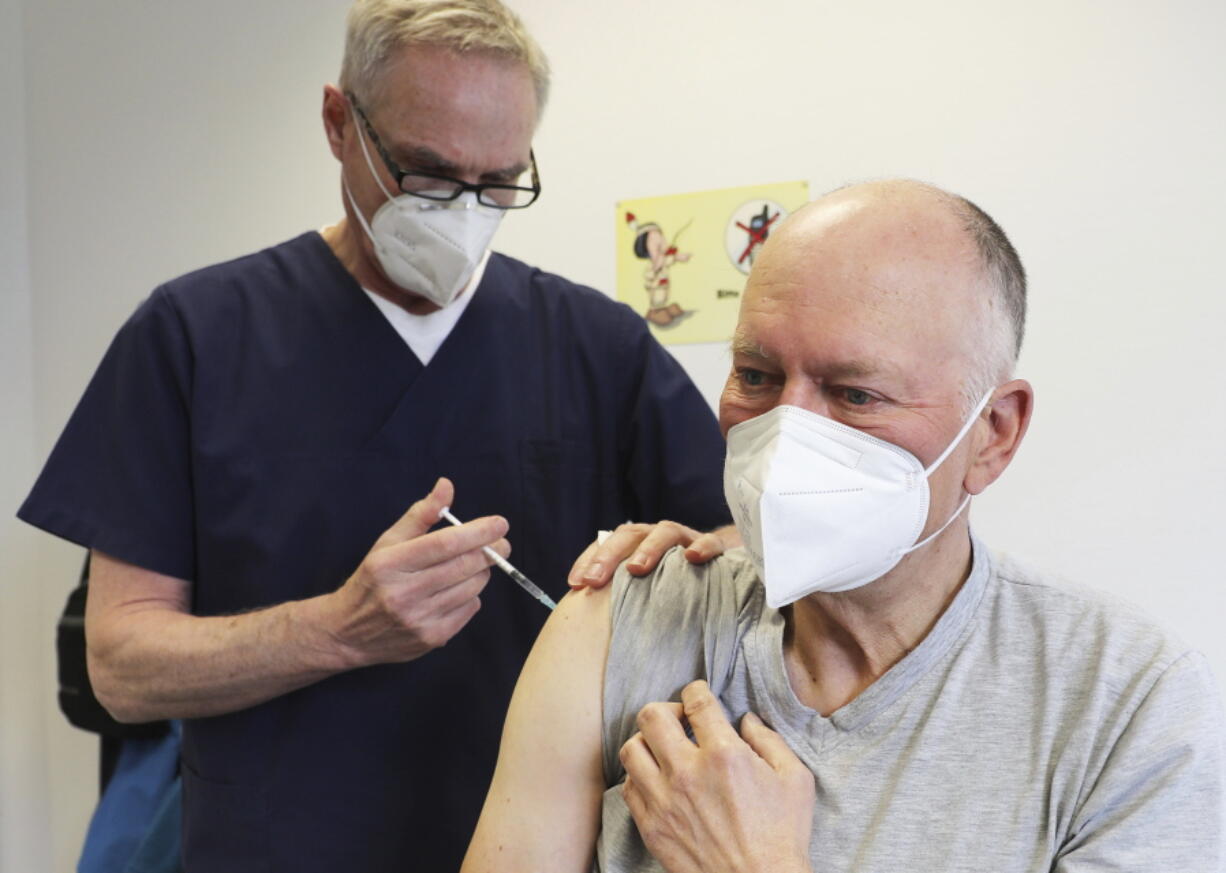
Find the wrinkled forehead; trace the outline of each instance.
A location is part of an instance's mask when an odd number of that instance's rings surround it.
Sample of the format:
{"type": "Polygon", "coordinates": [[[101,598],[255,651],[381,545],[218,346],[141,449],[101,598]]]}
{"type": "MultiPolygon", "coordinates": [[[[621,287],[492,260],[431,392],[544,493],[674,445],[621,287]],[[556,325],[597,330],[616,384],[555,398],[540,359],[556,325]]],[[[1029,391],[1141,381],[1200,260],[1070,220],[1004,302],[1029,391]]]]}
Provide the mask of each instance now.
{"type": "Polygon", "coordinates": [[[879,321],[871,323],[843,311],[766,305],[744,308],[731,342],[731,354],[741,364],[769,369],[803,371],[814,377],[830,378],[834,377],[866,380],[887,378],[895,382],[911,382],[910,375],[929,369],[926,365],[937,357],[932,344],[914,341],[911,335],[882,329],[879,321]]]}
{"type": "Polygon", "coordinates": [[[897,221],[854,222],[835,220],[788,228],[770,240],[756,261],[745,289],[733,351],[810,358],[820,367],[836,361],[842,369],[908,369],[973,356],[986,310],[977,255],[960,235],[897,221]]]}

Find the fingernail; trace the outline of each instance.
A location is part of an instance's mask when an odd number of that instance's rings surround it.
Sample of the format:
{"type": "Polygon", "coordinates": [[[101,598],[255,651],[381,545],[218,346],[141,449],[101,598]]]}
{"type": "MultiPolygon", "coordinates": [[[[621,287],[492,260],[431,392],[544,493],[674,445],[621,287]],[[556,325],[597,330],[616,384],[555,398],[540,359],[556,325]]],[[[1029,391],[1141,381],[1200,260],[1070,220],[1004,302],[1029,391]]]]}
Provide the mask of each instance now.
{"type": "Polygon", "coordinates": [[[586,580],[596,580],[600,579],[603,571],[603,563],[596,561],[589,564],[584,574],[583,578],[586,580]]]}
{"type": "Polygon", "coordinates": [[[647,553],[640,552],[635,554],[629,563],[641,566],[646,564],[649,559],[647,553]]]}

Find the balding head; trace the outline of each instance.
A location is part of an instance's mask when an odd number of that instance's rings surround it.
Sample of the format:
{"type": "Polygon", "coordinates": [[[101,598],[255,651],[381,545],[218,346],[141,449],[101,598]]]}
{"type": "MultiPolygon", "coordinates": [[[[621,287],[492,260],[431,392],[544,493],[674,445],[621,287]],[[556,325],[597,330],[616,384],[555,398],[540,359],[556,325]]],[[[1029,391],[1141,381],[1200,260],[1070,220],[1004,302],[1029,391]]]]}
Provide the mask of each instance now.
{"type": "MultiPolygon", "coordinates": [[[[956,316],[946,321],[957,336],[950,338],[965,358],[962,368],[964,402],[970,406],[990,387],[1011,378],[1024,332],[1026,276],[1015,250],[999,226],[985,212],[966,199],[926,184],[908,180],[885,180],[848,186],[834,191],[807,205],[783,223],[760,253],[754,270],[769,273],[790,270],[790,281],[811,282],[831,277],[831,255],[843,265],[838,267],[876,291],[878,299],[869,306],[891,305],[909,310],[917,320],[935,321],[940,313],[956,316]],[[825,256],[820,269],[815,255],[825,256]]],[[[746,294],[753,294],[753,279],[746,294]]]]}
{"type": "MultiPolygon", "coordinates": [[[[1021,286],[1021,268],[998,227],[966,201],[923,184],[894,181],[853,186],[833,192],[792,215],[773,233],[756,258],[744,294],[732,350],[732,369],[720,400],[720,422],[724,432],[778,408],[794,408],[817,415],[910,453],[924,467],[930,493],[929,512],[921,538],[941,532],[935,547],[904,558],[898,569],[940,560],[942,541],[967,561],[965,521],[953,523],[968,495],[978,494],[1004,471],[1017,449],[1029,421],[1033,392],[1027,382],[1010,378],[1017,340],[997,272],[1003,258],[1021,286]]],[[[824,438],[807,426],[785,429],[783,422],[806,420],[788,412],[767,421],[765,430],[748,432],[771,439],[747,463],[766,464],[781,445],[810,450],[851,468],[859,463],[860,453],[848,443],[824,438]]],[[[786,495],[818,497],[833,492],[801,490],[786,495]]]]}

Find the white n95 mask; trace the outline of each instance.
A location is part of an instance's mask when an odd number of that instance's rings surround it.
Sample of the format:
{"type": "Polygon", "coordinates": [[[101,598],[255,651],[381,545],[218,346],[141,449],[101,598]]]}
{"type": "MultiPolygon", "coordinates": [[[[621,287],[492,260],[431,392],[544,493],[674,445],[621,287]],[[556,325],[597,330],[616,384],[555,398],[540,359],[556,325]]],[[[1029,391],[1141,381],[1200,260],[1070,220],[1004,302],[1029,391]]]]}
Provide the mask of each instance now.
{"type": "Polygon", "coordinates": [[[777,609],[811,593],[847,591],[872,582],[891,570],[909,552],[918,549],[944,530],[967,506],[969,495],[941,528],[920,543],[916,542],[927,520],[929,501],[928,477],[960,443],[992,395],[987,392],[951,443],[928,469],[907,450],[799,407],[783,405],[733,427],[728,433],[724,480],[725,496],[748,553],[762,579],[768,604],[777,609]]]}
{"type": "Polygon", "coordinates": [[[380,265],[390,279],[405,290],[421,295],[441,307],[451,304],[468,283],[500,224],[504,211],[481,205],[472,190],[451,201],[437,201],[406,194],[393,197],[375,171],[364,137],[358,136],[369,170],[387,199],[368,224],[343,178],[344,187],[355,215],[372,244],[380,265]]]}

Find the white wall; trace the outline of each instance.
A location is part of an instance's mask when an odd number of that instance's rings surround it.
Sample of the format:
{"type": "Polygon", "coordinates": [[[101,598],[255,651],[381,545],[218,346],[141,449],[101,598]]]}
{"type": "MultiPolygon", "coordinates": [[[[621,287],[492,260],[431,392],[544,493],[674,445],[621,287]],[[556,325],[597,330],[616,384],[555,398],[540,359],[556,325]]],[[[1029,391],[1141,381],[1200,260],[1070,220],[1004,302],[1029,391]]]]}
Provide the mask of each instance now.
{"type": "MultiPolygon", "coordinates": [[[[7,510],[0,519],[0,870],[35,871],[50,869],[51,818],[46,731],[51,709],[52,666],[46,628],[40,624],[45,598],[36,577],[37,534],[20,526],[7,510]]],[[[1,0],[0,5],[0,118],[6,119],[0,126],[0,264],[5,265],[0,285],[0,410],[0,509],[15,508],[28,484],[36,458],[35,446],[32,323],[26,220],[24,85],[20,5],[14,0],[1,0]]]]}
{"type": "MultiPolygon", "coordinates": [[[[1074,0],[831,3],[811,0],[623,0],[617,3],[513,0],[549,52],[555,71],[554,95],[536,145],[546,193],[539,205],[504,222],[501,249],[608,291],[613,281],[613,203],[619,198],[806,178],[816,192],[858,178],[900,174],[926,179],[969,196],[994,215],[1013,237],[1032,275],[1032,314],[1022,370],[1039,392],[1036,420],[1017,464],[975,507],[976,527],[993,542],[1136,600],[1209,653],[1220,678],[1226,679],[1222,572],[1210,548],[1224,513],[1226,413],[1215,345],[1226,323],[1226,289],[1211,256],[1223,237],[1226,66],[1221,49],[1226,10],[1219,0],[1115,3],[1074,0]]],[[[5,274],[0,314],[5,516],[28,486],[117,326],[156,281],[276,241],[339,215],[338,178],[317,121],[320,89],[339,64],[344,0],[266,0],[259,2],[5,0],[0,39],[5,76],[0,94],[0,174],[5,274]],[[20,204],[22,181],[29,196],[27,247],[20,204]]],[[[79,553],[4,520],[2,565],[0,870],[70,870],[93,797],[94,743],[54,715],[50,654],[53,617],[76,572],[79,553]]],[[[712,399],[723,379],[726,357],[718,347],[689,347],[677,353],[712,399]]]]}
{"type": "MultiPolygon", "coordinates": [[[[988,210],[1010,234],[1031,275],[1030,320],[1020,370],[1037,388],[1036,418],[1016,464],[974,507],[975,528],[991,543],[1137,602],[1208,654],[1226,689],[1226,585],[1214,544],[1226,517],[1226,390],[1219,345],[1226,323],[1226,284],[1216,256],[1226,235],[1226,53],[1226,6],[1217,0],[1114,3],[1060,0],[925,3],[701,0],[591,4],[520,0],[516,5],[551,54],[556,90],[536,150],[547,192],[538,207],[504,225],[502,245],[566,275],[609,289],[613,280],[613,203],[620,198],[806,178],[816,193],[855,179],[900,175],[924,179],[966,195],[988,210]]],[[[719,347],[677,347],[708,397],[715,399],[726,375],[727,355],[719,347]]]]}

